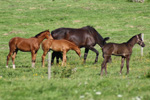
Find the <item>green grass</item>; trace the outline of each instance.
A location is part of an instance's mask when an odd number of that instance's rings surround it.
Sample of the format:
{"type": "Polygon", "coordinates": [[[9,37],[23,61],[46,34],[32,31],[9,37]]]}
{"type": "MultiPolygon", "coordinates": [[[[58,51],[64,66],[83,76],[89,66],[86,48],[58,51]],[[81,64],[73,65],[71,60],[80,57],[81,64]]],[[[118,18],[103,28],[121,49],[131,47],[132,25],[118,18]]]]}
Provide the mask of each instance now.
{"type": "MultiPolygon", "coordinates": [[[[150,54],[149,47],[150,37],[149,33],[150,19],[150,13],[149,15],[150,7],[149,0],[147,0],[143,3],[137,3],[129,2],[129,0],[53,0],[43,0],[45,1],[37,0],[1,0],[0,3],[0,72],[0,100],[69,100],[137,100],[138,97],[142,100],[148,100],[150,97],[149,93],[150,87],[150,54]],[[95,55],[91,50],[88,55],[86,64],[83,64],[83,57],[84,49],[81,49],[82,55],[82,59],[79,58],[74,51],[69,51],[67,54],[68,58],[66,67],[62,67],[59,65],[53,65],[52,70],[52,76],[51,80],[48,80],[47,73],[47,68],[41,68],[41,59],[42,51],[41,49],[38,51],[36,63],[36,68],[34,69],[31,68],[31,54],[26,52],[18,52],[16,59],[16,68],[17,69],[13,70],[11,60],[8,69],[5,68],[6,64],[6,57],[9,51],[8,44],[9,40],[13,37],[21,37],[28,38],[34,36],[40,32],[48,29],[53,30],[60,27],[66,27],[79,28],[87,25],[91,25],[104,37],[110,37],[110,40],[107,42],[113,42],[120,43],[125,42],[130,39],[134,35],[140,33],[144,33],[144,39],[146,46],[144,49],[144,55],[142,58],[140,55],[140,46],[136,44],[133,49],[133,53],[130,62],[130,74],[126,76],[126,66],[124,66],[123,73],[124,74],[120,75],[119,74],[121,59],[122,58],[113,56],[112,59],[112,63],[108,64],[108,75],[101,77],[99,75],[101,67],[101,64],[103,60],[102,55],[101,49],[97,44],[95,47],[100,53],[99,59],[97,64],[93,65],[95,55]]],[[[47,67],[47,61],[46,64],[47,67]]]]}

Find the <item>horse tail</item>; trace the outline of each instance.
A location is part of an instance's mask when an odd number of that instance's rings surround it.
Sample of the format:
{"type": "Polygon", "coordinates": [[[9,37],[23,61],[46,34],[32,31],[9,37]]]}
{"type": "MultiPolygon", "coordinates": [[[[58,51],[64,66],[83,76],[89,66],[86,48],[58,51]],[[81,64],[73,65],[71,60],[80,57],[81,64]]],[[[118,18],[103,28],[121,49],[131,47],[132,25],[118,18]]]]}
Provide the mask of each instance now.
{"type": "Polygon", "coordinates": [[[109,37],[107,37],[103,39],[103,45],[105,45],[107,40],[109,40],[109,37]]]}

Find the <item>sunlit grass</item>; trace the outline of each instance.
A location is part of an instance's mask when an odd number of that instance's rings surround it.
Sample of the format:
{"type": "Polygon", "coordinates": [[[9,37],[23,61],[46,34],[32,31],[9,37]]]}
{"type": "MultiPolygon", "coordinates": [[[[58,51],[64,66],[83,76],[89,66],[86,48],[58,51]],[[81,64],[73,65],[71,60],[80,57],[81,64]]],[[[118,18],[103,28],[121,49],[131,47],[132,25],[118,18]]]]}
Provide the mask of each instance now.
{"type": "MultiPolygon", "coordinates": [[[[1,0],[0,3],[0,61],[0,99],[5,100],[34,100],[32,99],[41,100],[41,99],[48,100],[116,100],[148,100],[150,97],[150,84],[149,86],[150,80],[150,67],[149,69],[150,57],[149,45],[150,37],[149,33],[150,19],[150,6],[148,0],[143,3],[138,3],[128,2],[128,0],[68,0],[24,0],[26,1],[18,0],[1,0]],[[77,54],[73,51],[69,51],[67,54],[67,66],[62,67],[60,61],[59,65],[53,64],[51,72],[52,75],[51,80],[48,80],[48,74],[47,67],[43,68],[41,66],[41,57],[43,52],[40,47],[40,49],[38,52],[35,66],[37,67],[35,69],[31,68],[31,53],[27,52],[23,52],[19,51],[16,57],[16,70],[12,69],[12,61],[10,60],[8,69],[5,68],[6,64],[6,58],[9,51],[8,44],[9,40],[13,37],[17,37],[28,38],[32,37],[44,30],[48,29],[53,30],[60,27],[66,27],[79,28],[87,25],[91,25],[104,37],[110,37],[109,42],[121,43],[129,40],[133,36],[140,33],[144,33],[144,39],[146,46],[144,49],[144,55],[145,56],[141,57],[140,50],[141,50],[139,45],[135,45],[133,49],[133,53],[131,57],[130,64],[130,71],[129,75],[126,75],[126,62],[123,69],[122,75],[119,74],[121,63],[121,57],[112,56],[112,63],[108,63],[107,69],[108,73],[102,77],[100,76],[101,64],[103,60],[102,55],[101,49],[97,44],[95,47],[99,52],[99,58],[97,64],[93,64],[96,56],[97,55],[90,50],[85,64],[83,64],[84,48],[81,49],[82,58],[79,58],[77,54]]],[[[46,67],[48,64],[46,55],[45,63],[46,67]]]]}

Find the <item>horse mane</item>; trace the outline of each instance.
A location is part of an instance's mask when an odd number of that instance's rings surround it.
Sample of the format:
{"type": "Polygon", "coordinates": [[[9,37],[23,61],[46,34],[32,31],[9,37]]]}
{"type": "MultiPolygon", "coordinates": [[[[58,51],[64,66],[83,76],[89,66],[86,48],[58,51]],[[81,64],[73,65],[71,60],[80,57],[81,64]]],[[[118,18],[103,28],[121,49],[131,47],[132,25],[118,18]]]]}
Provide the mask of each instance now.
{"type": "Polygon", "coordinates": [[[134,37],[137,37],[135,36],[133,36],[133,37],[128,40],[127,43],[128,43],[133,40],[134,37]]]}
{"type": "Polygon", "coordinates": [[[81,28],[89,29],[94,27],[92,26],[88,25],[84,27],[81,28]]]}
{"type": "Polygon", "coordinates": [[[48,31],[50,30],[47,30],[43,31],[33,37],[37,38],[43,33],[48,31]]]}
{"type": "Polygon", "coordinates": [[[92,28],[94,27],[89,25],[85,27],[82,28],[88,29],[90,34],[94,35],[94,37],[99,46],[102,47],[106,44],[106,42],[109,38],[108,36],[105,41],[102,36],[97,32],[95,28],[92,28]],[[97,34],[94,34],[95,33],[97,34]]]}

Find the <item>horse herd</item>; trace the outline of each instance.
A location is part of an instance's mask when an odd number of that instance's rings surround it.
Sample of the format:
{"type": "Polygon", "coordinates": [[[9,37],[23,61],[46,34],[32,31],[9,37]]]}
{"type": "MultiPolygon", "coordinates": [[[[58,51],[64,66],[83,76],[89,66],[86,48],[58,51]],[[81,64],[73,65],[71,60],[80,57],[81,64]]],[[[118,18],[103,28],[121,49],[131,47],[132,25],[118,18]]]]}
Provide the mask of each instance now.
{"type": "Polygon", "coordinates": [[[110,37],[103,38],[94,28],[90,26],[85,26],[87,27],[77,28],[59,28],[55,30],[50,33],[49,30],[44,31],[40,33],[33,37],[27,39],[25,38],[16,37],[12,38],[9,42],[9,53],[7,57],[7,62],[6,66],[8,69],[8,64],[10,57],[12,57],[13,67],[14,70],[15,68],[15,57],[18,51],[19,50],[25,52],[31,52],[32,58],[32,65],[33,69],[35,65],[36,56],[42,42],[43,55],[42,56],[42,65],[44,68],[44,60],[46,55],[49,50],[53,50],[51,64],[52,62],[53,65],[55,56],[57,60],[57,63],[59,63],[59,58],[63,59],[62,63],[62,67],[64,65],[66,65],[66,53],[70,50],[74,50],[81,58],[81,55],[80,48],[84,47],[85,48],[84,57],[84,62],[85,64],[86,60],[89,50],[91,50],[96,53],[96,57],[94,63],[94,64],[97,63],[98,59],[99,53],[94,47],[97,43],[102,49],[104,61],[102,62],[101,69],[101,75],[103,75],[103,69],[105,69],[105,74],[107,74],[107,64],[110,60],[111,62],[111,55],[121,56],[122,57],[120,73],[121,74],[124,63],[125,58],[126,59],[127,75],[129,72],[129,65],[130,57],[132,53],[132,49],[135,44],[139,44],[140,46],[144,47],[145,45],[141,37],[141,34],[138,34],[134,36],[126,42],[124,43],[119,44],[115,43],[106,43],[106,42],[109,38],[110,37]],[[63,56],[62,58],[62,54],[63,52],[63,56]]]}

